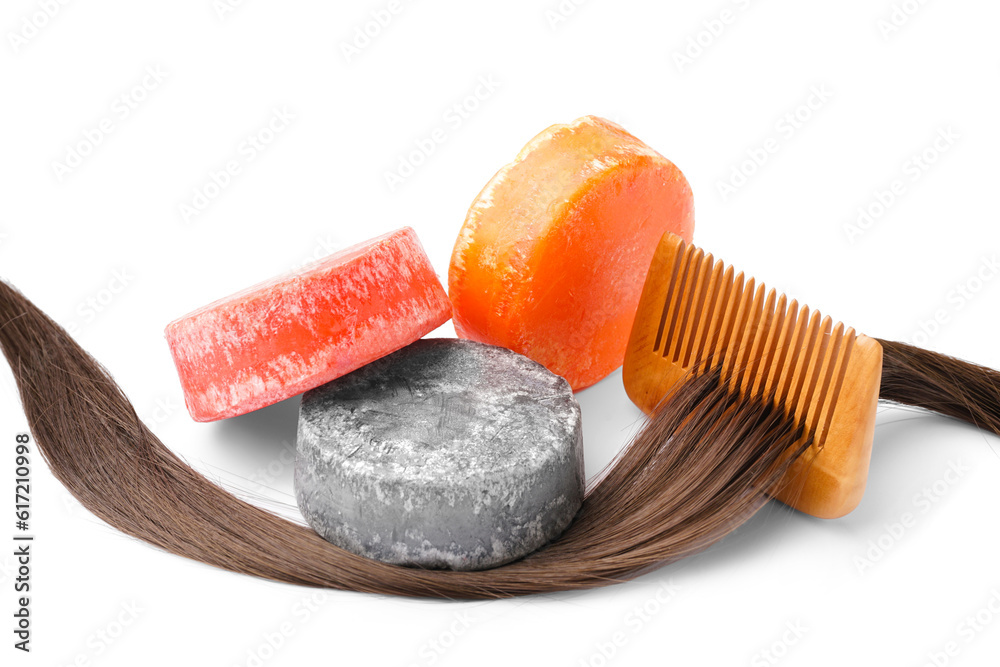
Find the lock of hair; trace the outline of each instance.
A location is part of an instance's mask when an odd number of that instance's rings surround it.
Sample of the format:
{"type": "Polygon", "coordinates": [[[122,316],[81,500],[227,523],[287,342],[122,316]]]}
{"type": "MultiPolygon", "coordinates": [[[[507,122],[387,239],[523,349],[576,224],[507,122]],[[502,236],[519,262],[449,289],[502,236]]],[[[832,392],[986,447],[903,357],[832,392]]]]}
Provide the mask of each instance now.
{"type": "Polygon", "coordinates": [[[851,512],[861,500],[867,479],[882,370],[881,344],[762,284],[669,232],[661,239],[646,280],[624,361],[623,381],[630,400],[649,414],[671,387],[686,377],[716,370],[731,390],[778,407],[814,442],[790,468],[776,497],[799,510],[821,518],[836,518],[851,512]]]}

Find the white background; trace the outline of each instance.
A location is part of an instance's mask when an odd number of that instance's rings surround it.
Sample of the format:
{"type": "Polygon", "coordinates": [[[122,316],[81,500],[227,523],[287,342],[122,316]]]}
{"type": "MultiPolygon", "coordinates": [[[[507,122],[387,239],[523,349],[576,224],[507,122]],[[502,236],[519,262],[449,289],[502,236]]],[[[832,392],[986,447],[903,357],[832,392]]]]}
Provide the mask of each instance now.
{"type": "MultiPolygon", "coordinates": [[[[414,226],[442,279],[468,204],[493,173],[543,127],[591,113],[614,119],[680,166],[696,193],[697,243],[746,271],[871,335],[908,340],[1000,368],[997,333],[1000,286],[988,263],[1000,249],[996,192],[1000,105],[999,4],[987,0],[925,3],[879,0],[807,3],[784,0],[668,3],[602,0],[534,3],[404,2],[365,47],[348,57],[343,49],[388,2],[339,3],[246,1],[227,12],[209,0],[167,3],[67,2],[46,20],[33,0],[7,0],[0,15],[0,273],[61,323],[108,368],[165,443],[214,480],[292,517],[291,458],[296,401],[224,423],[196,424],[187,416],[162,331],[166,322],[203,304],[353,242],[405,225],[414,226]],[[241,170],[199,214],[186,221],[181,211],[231,159],[241,170]],[[393,190],[385,180],[438,127],[447,139],[393,190]],[[295,119],[251,160],[241,144],[267,126],[275,109],[287,109],[295,119]],[[68,174],[57,166],[106,120],[111,130],[68,174]],[[860,235],[847,235],[861,207],[880,213],[860,235]],[[898,195],[879,212],[879,200],[898,178],[898,195]],[[773,149],[762,166],[743,162],[767,147],[773,149]],[[921,169],[912,159],[927,151],[934,162],[921,169]],[[160,68],[163,81],[146,78],[146,68],[160,68]]],[[[312,591],[230,574],[156,551],[103,525],[72,501],[39,460],[34,467],[33,649],[29,657],[12,650],[12,548],[0,550],[1,663],[43,665],[561,664],[566,665],[712,664],[755,665],[931,664],[994,665],[1000,645],[1000,570],[1000,442],[972,428],[906,410],[881,411],[867,494],[855,513],[836,521],[819,521],[774,504],[709,552],[626,584],[601,590],[488,603],[441,603],[332,592],[307,607],[312,591]],[[968,470],[946,482],[952,463],[968,470]]],[[[597,473],[636,429],[639,419],[615,375],[578,395],[584,410],[588,474],[597,473]]],[[[7,367],[0,378],[0,442],[27,428],[7,367]]],[[[12,532],[12,511],[2,510],[0,536],[12,532]]],[[[10,471],[0,497],[13,505],[10,471]]]]}

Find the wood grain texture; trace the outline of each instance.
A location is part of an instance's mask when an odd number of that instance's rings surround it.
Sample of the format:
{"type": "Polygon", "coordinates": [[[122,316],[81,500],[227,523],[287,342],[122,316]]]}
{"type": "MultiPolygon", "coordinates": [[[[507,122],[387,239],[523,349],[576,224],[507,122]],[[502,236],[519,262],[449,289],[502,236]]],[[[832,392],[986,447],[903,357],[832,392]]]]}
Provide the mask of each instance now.
{"type": "Polygon", "coordinates": [[[877,342],[750,278],[669,232],[661,239],[647,277],[626,353],[623,372],[625,388],[632,401],[649,414],[674,384],[688,376],[719,367],[732,390],[777,404],[814,439],[814,445],[791,467],[777,498],[806,513],[823,518],[835,518],[851,512],[861,500],[867,480],[882,367],[882,348],[877,342]]]}

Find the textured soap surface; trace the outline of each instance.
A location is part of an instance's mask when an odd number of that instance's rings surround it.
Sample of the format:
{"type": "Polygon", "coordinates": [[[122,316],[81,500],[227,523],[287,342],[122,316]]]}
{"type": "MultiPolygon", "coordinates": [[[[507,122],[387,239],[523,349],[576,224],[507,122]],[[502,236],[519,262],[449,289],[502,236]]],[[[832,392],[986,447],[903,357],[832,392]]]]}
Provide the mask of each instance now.
{"type": "Polygon", "coordinates": [[[197,421],[211,421],[250,412],[314,388],[413,342],[447,321],[451,314],[450,302],[412,228],[403,228],[328,256],[299,271],[272,279],[208,305],[170,323],[165,333],[178,372],[190,415],[197,421]]]}
{"type": "Polygon", "coordinates": [[[577,390],[590,386],[621,366],[645,279],[657,245],[668,230],[691,242],[694,225],[693,193],[686,179],[675,165],[617,124],[589,115],[566,125],[552,125],[529,142],[512,162],[500,169],[473,201],[455,245],[449,271],[449,294],[454,304],[454,325],[457,336],[509,348],[532,358],[564,378],[577,390]]]}
{"type": "Polygon", "coordinates": [[[296,499],[305,518],[317,532],[332,543],[367,557],[396,564],[467,570],[490,568],[526,555],[558,536],[569,524],[581,505],[584,486],[581,412],[567,382],[535,362],[506,349],[466,340],[425,339],[304,395],[300,409],[295,476],[296,499]]]}

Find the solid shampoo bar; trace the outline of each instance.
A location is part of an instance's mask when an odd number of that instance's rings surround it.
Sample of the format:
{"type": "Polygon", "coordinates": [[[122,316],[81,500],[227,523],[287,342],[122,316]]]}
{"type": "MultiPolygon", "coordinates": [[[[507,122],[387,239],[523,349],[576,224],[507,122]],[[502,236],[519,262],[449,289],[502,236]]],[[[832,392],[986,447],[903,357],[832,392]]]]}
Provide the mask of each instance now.
{"type": "Polygon", "coordinates": [[[168,324],[165,333],[180,379],[189,413],[197,421],[211,421],[247,413],[317,387],[411,343],[449,320],[451,305],[412,228],[403,228],[333,254],[294,273],[280,276],[210,304],[168,324]]]}
{"type": "Polygon", "coordinates": [[[526,355],[567,379],[575,391],[596,383],[621,365],[648,268],[659,240],[667,230],[691,241],[694,223],[692,190],[680,170],[670,161],[614,123],[590,115],[567,125],[553,125],[528,143],[514,161],[501,169],[473,201],[454,248],[449,273],[449,293],[454,305],[454,327],[460,337],[506,347],[526,355]]]}
{"type": "Polygon", "coordinates": [[[530,553],[564,532],[581,505],[584,487],[581,411],[566,381],[525,357],[506,349],[465,340],[425,339],[306,394],[301,403],[295,475],[296,499],[305,518],[318,533],[338,546],[377,560],[411,566],[473,570],[497,566],[530,553]]]}

